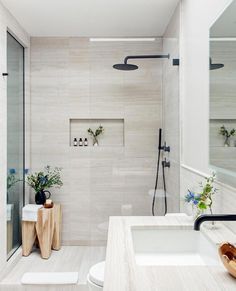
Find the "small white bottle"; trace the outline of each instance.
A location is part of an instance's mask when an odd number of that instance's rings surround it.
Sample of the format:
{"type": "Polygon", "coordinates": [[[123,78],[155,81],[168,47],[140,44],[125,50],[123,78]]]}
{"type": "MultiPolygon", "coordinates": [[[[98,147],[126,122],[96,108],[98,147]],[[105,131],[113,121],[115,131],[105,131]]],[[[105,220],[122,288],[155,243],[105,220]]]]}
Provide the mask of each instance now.
{"type": "Polygon", "coordinates": [[[73,146],[77,146],[78,145],[77,138],[74,138],[73,142],[73,146]]]}
{"type": "Polygon", "coordinates": [[[79,146],[83,146],[83,142],[82,138],[79,138],[79,146]]]}
{"type": "Polygon", "coordinates": [[[84,140],[84,146],[88,146],[88,141],[86,137],[84,140]]]}

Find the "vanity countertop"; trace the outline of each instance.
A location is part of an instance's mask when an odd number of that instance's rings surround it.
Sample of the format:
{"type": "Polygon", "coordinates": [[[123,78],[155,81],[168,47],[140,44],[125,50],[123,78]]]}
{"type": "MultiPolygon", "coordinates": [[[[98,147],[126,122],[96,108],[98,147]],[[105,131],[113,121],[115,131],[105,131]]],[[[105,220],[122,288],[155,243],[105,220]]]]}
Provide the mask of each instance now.
{"type": "MultiPolygon", "coordinates": [[[[193,221],[188,217],[149,217],[110,217],[107,249],[105,274],[104,291],[147,291],[172,290],[179,291],[188,290],[195,291],[212,290],[216,291],[221,290],[236,290],[236,280],[228,274],[223,265],[211,266],[140,266],[136,264],[133,249],[131,231],[131,227],[146,227],[165,229],[193,229],[193,221]]],[[[208,229],[202,225],[200,230],[216,244],[218,244],[224,241],[236,242],[236,236],[229,229],[222,225],[212,230],[208,229]]]]}

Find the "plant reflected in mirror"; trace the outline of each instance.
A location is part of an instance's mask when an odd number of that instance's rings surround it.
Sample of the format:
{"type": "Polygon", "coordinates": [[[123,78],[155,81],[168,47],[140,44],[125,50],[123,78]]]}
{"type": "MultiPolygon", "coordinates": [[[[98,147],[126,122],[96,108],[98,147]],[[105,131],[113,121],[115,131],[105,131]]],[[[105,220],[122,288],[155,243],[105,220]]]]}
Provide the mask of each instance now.
{"type": "Polygon", "coordinates": [[[229,129],[228,131],[224,125],[220,127],[219,134],[225,137],[224,146],[228,147],[229,145],[230,147],[230,137],[235,135],[235,131],[236,132],[234,128],[229,131],[229,129]]]}

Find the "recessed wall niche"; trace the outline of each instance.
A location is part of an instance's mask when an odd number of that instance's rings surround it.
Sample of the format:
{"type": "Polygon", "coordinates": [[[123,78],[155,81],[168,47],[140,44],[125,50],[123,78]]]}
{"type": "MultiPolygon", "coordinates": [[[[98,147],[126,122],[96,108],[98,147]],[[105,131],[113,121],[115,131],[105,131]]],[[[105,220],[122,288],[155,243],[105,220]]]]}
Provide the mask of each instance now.
{"type": "Polygon", "coordinates": [[[73,146],[73,141],[76,137],[78,142],[80,137],[84,140],[86,137],[88,140],[88,146],[93,146],[93,141],[87,130],[90,128],[94,131],[102,124],[104,131],[98,138],[100,148],[101,147],[106,147],[110,146],[115,147],[124,147],[124,119],[98,119],[88,118],[90,119],[82,118],[71,118],[70,121],[70,146],[73,146]]]}

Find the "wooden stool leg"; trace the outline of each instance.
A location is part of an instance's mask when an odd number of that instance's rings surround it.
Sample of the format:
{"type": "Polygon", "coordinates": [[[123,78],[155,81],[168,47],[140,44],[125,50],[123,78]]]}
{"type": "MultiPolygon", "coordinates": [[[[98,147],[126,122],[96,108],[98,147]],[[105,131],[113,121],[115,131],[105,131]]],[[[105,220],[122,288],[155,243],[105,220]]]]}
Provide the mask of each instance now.
{"type": "Polygon", "coordinates": [[[27,256],[31,253],[36,237],[36,235],[35,222],[27,221],[22,221],[22,254],[23,256],[27,256]]]}
{"type": "Polygon", "coordinates": [[[47,259],[50,257],[51,251],[52,243],[54,228],[54,218],[53,209],[47,209],[43,208],[38,210],[38,218],[36,224],[36,230],[40,248],[42,258],[47,259]]]}
{"type": "Polygon", "coordinates": [[[53,208],[54,212],[54,220],[55,224],[53,237],[52,248],[54,250],[60,250],[61,246],[61,219],[62,215],[61,210],[61,205],[57,204],[55,204],[53,208]]]}

